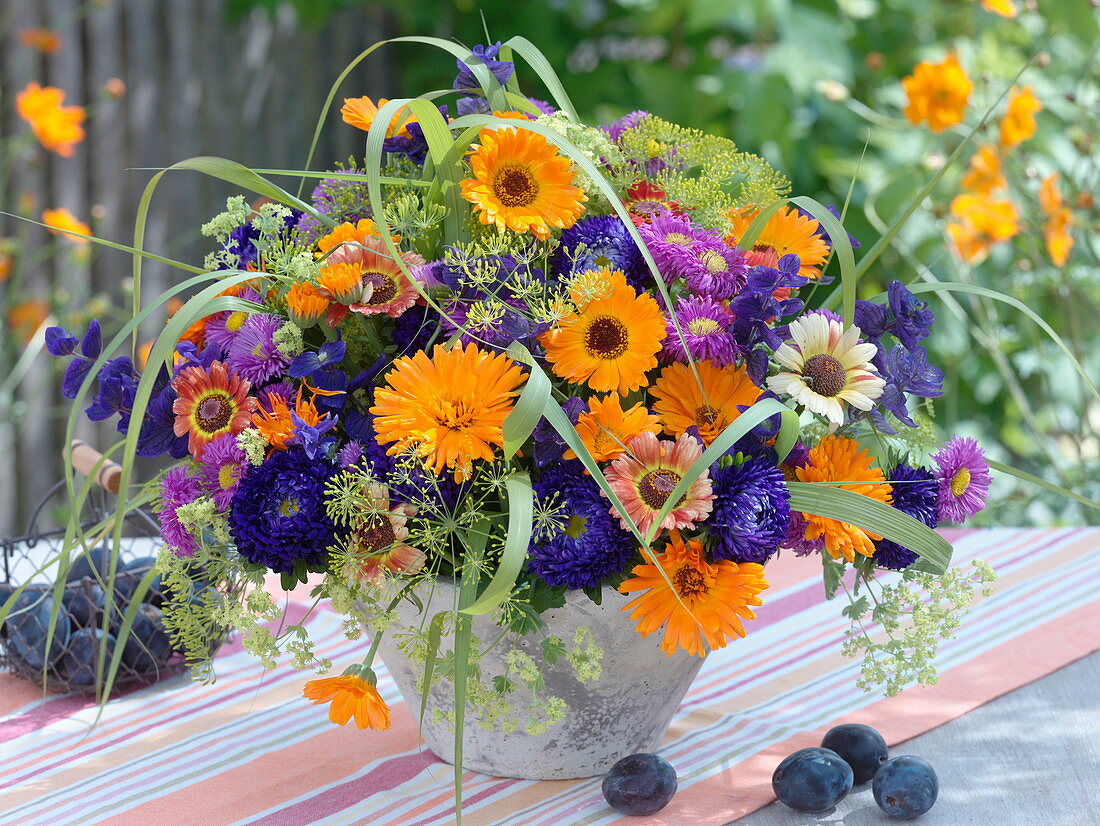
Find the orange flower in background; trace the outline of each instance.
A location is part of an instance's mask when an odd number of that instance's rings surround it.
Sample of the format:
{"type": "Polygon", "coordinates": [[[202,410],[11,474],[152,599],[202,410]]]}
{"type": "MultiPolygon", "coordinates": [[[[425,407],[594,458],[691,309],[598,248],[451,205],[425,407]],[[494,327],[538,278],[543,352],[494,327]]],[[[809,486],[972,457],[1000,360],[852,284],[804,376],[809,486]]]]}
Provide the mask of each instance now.
{"type": "Polygon", "coordinates": [[[38,330],[49,317],[50,306],[47,301],[40,299],[35,299],[16,304],[10,308],[7,315],[8,324],[17,338],[24,344],[30,342],[38,330]]]}
{"type": "Polygon", "coordinates": [[[756,618],[751,607],[763,604],[758,594],[768,587],[761,564],[725,561],[707,562],[701,540],[692,539],[685,542],[678,531],[672,531],[664,552],[656,556],[656,564],[649,562],[634,567],[631,577],[617,588],[623,594],[645,591],[622,608],[631,612],[630,619],[639,621],[636,630],[644,637],[665,626],[661,648],[669,657],[681,648],[692,655],[705,656],[704,641],[711,650],[725,647],[732,638],[746,636],[742,620],[756,618]]]}
{"type": "Polygon", "coordinates": [[[62,41],[58,33],[42,27],[23,29],[19,35],[19,40],[22,45],[48,55],[54,54],[60,49],[62,41]]]}
{"type": "MultiPolygon", "coordinates": [[[[881,469],[872,467],[872,457],[853,439],[831,435],[825,437],[817,446],[810,450],[807,465],[793,469],[798,481],[824,483],[863,495],[886,504],[892,504],[892,488],[886,481],[881,469]]],[[[879,535],[847,523],[814,514],[803,513],[806,523],[805,538],[810,541],[824,536],[826,549],[835,560],[841,556],[851,563],[856,553],[871,557],[875,551],[873,540],[882,539],[879,535]]]]}
{"type": "MultiPolygon", "coordinates": [[[[630,439],[642,432],[647,431],[656,435],[660,432],[661,427],[657,416],[653,415],[639,402],[628,410],[623,410],[618,394],[611,394],[601,399],[594,396],[588,399],[588,410],[579,415],[576,427],[579,436],[593,458],[598,462],[610,461],[621,455],[630,439]]],[[[569,448],[562,457],[567,460],[577,458],[577,454],[569,448]]]]}
{"type": "Polygon", "coordinates": [[[1039,201],[1041,210],[1046,217],[1044,224],[1044,239],[1049,257],[1056,266],[1064,266],[1074,245],[1074,240],[1069,230],[1073,223],[1073,216],[1069,207],[1065,206],[1058,185],[1060,174],[1056,172],[1044,178],[1040,186],[1039,201]]]}
{"type": "Polygon", "coordinates": [[[1034,115],[1044,108],[1028,86],[1018,89],[1014,88],[1010,94],[1005,115],[1000,124],[999,140],[1003,147],[1015,146],[1035,135],[1037,124],[1034,115]]]}
{"type": "Polygon", "coordinates": [[[547,139],[526,129],[507,128],[499,130],[481,130],[478,143],[473,145],[469,160],[473,177],[460,181],[462,197],[474,204],[481,224],[496,225],[499,231],[530,232],[541,240],[548,240],[551,228],[563,229],[573,226],[584,209],[583,202],[588,200],[582,190],[573,185],[574,175],[572,162],[560,154],[547,139]]]}
{"type": "Polygon", "coordinates": [[[1006,18],[1013,18],[1017,16],[1018,12],[1017,8],[1013,0],[981,0],[981,5],[984,10],[994,13],[1006,18]]]}
{"type": "Polygon", "coordinates": [[[927,123],[931,130],[938,133],[962,121],[973,85],[960,65],[955,54],[951,53],[940,63],[921,62],[916,66],[912,75],[905,77],[902,82],[908,101],[903,114],[913,124],[927,123]]]}
{"type": "Polygon", "coordinates": [[[711,361],[702,361],[695,364],[698,380],[688,364],[677,362],[664,368],[650,390],[654,398],[654,409],[663,425],[665,433],[674,437],[685,433],[689,427],[696,426],[705,445],[709,446],[726,427],[740,415],[739,407],[753,405],[763,391],[750,380],[745,368],[720,367],[711,361]]]}
{"type": "Polygon", "coordinates": [[[1041,182],[1038,196],[1039,200],[1040,208],[1044,215],[1048,215],[1063,206],[1064,202],[1059,188],[1060,172],[1055,172],[1045,177],[1041,182]]]}
{"type": "MultiPolygon", "coordinates": [[[[768,221],[748,252],[750,257],[750,264],[764,264],[792,253],[799,256],[801,266],[798,274],[811,279],[821,277],[820,269],[828,257],[829,247],[821,236],[817,234],[820,226],[818,221],[799,212],[794,207],[781,207],[768,221]]],[[[730,228],[726,241],[736,245],[760,210],[733,210],[728,215],[730,228]]]]}
{"type": "Polygon", "coordinates": [[[370,669],[360,666],[353,666],[339,676],[307,681],[302,694],[315,705],[329,703],[329,720],[335,724],[344,725],[354,718],[357,728],[362,729],[386,730],[390,725],[390,709],[382,699],[374,683],[374,676],[370,669]],[[367,677],[360,676],[365,670],[367,677]]]}
{"type": "Polygon", "coordinates": [[[71,233],[80,233],[84,235],[91,235],[91,229],[87,224],[77,219],[72,213],[65,209],[46,209],[42,214],[42,220],[52,234],[60,235],[70,242],[79,245],[89,244],[89,239],[71,233]]]}
{"type": "Polygon", "coordinates": [[[13,265],[14,260],[11,254],[4,252],[0,252],[0,283],[4,283],[9,279],[13,265]]]}
{"type": "Polygon", "coordinates": [[[85,110],[79,106],[62,106],[66,92],[56,87],[43,87],[32,81],[17,95],[16,108],[20,117],[30,124],[32,131],[44,148],[64,157],[71,157],[74,153],[74,147],[84,139],[85,135],[82,125],[85,118],[85,110]]]}
{"type": "MultiPolygon", "coordinates": [[[[341,111],[341,115],[344,122],[364,131],[369,131],[381,107],[388,103],[390,99],[380,98],[376,105],[369,96],[355,98],[346,98],[341,111]]],[[[408,124],[418,122],[407,109],[393,117],[387,130],[387,137],[411,137],[407,129],[408,124]]]]}
{"type": "Polygon", "coordinates": [[[977,195],[987,195],[1006,186],[1006,182],[1001,170],[1001,160],[996,147],[991,144],[983,144],[972,157],[966,173],[961,180],[961,188],[977,195]]]}
{"type": "Polygon", "coordinates": [[[1019,232],[1018,214],[1016,208],[1009,200],[963,193],[952,200],[951,207],[952,218],[947,225],[947,232],[956,255],[964,262],[974,264],[984,259],[994,245],[1008,240],[1019,232]]]}

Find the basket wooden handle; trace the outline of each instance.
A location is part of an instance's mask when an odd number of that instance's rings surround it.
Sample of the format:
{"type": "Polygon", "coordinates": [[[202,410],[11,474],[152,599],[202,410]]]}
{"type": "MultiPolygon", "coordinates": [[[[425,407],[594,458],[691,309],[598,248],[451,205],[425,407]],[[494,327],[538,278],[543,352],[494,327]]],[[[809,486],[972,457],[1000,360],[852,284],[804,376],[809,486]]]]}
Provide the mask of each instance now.
{"type": "Polygon", "coordinates": [[[79,439],[74,439],[71,443],[66,457],[76,471],[93,478],[95,482],[111,493],[118,494],[122,469],[120,465],[110,460],[104,460],[103,454],[90,445],[79,439]]]}

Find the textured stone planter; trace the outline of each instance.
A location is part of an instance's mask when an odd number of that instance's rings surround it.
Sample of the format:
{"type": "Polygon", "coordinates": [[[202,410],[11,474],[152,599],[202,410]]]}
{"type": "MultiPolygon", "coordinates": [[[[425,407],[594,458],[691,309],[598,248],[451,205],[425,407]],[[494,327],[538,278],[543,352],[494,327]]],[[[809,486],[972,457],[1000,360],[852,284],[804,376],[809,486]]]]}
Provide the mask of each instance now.
{"type": "MultiPolygon", "coordinates": [[[[486,679],[506,672],[506,653],[515,646],[533,658],[542,668],[548,694],[563,698],[568,708],[564,719],[541,734],[507,733],[468,721],[463,742],[463,767],[494,776],[534,779],[564,779],[596,776],[605,773],[616,760],[633,753],[654,751],[704,660],[680,651],[670,658],[660,650],[660,632],[643,640],[622,608],[631,598],[606,590],[601,606],[594,605],[582,592],[570,593],[565,607],[544,613],[548,633],[558,636],[569,646],[576,628],[586,626],[603,652],[601,678],[582,684],[567,661],[548,666],[541,660],[538,635],[508,635],[479,662],[486,679]]],[[[433,681],[421,732],[427,744],[442,760],[454,761],[454,733],[451,725],[433,719],[434,708],[450,709],[454,706],[453,682],[445,679],[433,681]]],[[[392,627],[381,643],[379,653],[395,679],[414,717],[419,713],[420,695],[416,686],[421,667],[396,649],[394,632],[401,629],[392,627]]],[[[440,582],[429,606],[427,592],[417,592],[430,616],[455,604],[454,585],[440,582]]],[[[501,629],[485,617],[474,617],[474,635],[483,642],[497,639],[501,629]]],[[[418,628],[423,621],[415,606],[405,600],[399,605],[400,626],[418,628]]],[[[522,687],[509,695],[510,710],[520,719],[525,719],[528,694],[522,687]]]]}

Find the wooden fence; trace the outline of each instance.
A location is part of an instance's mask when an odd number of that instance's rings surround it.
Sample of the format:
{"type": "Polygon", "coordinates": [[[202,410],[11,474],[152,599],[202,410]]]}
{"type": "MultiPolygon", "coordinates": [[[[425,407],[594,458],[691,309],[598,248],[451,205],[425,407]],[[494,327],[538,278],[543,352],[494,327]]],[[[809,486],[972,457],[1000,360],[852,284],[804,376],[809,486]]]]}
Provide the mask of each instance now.
{"type": "MultiPolygon", "coordinates": [[[[97,236],[132,244],[134,218],[141,194],[152,173],[143,168],[163,168],[190,156],[217,155],[258,167],[302,169],[320,108],[333,81],[352,58],[375,41],[392,35],[392,25],[382,11],[369,6],[340,13],[321,29],[301,27],[287,6],[274,16],[258,11],[239,21],[228,20],[223,0],[2,0],[0,10],[0,138],[27,128],[14,114],[15,93],[32,80],[66,89],[67,102],[88,106],[87,136],[71,159],[46,154],[37,147],[18,163],[0,195],[0,210],[11,211],[14,204],[34,202],[34,218],[46,207],[63,207],[91,223],[97,236]],[[63,46],[53,55],[43,55],[19,44],[19,32],[38,26],[58,32],[63,46]],[[116,99],[103,91],[114,77],[125,83],[125,93],[116,99]]],[[[60,455],[66,411],[58,392],[59,377],[42,353],[6,404],[0,405],[0,453],[7,467],[0,475],[0,536],[20,533],[30,508],[62,473],[60,455]]],[[[198,174],[182,172],[165,177],[154,198],[144,246],[151,251],[200,265],[208,248],[197,228],[221,209],[232,188],[198,174]]],[[[86,264],[60,255],[45,257],[27,276],[45,291],[52,284],[65,286],[72,306],[84,306],[94,293],[120,295],[132,269],[128,255],[101,249],[86,264]]],[[[343,85],[314,161],[317,168],[362,151],[362,134],[339,123],[340,98],[363,94],[392,96],[399,91],[391,64],[383,53],[364,60],[343,85]]],[[[41,229],[0,216],[0,237],[24,238],[29,261],[51,238],[41,229]]],[[[143,270],[143,294],[152,296],[181,277],[178,270],[151,262],[143,270]]],[[[112,430],[86,426],[81,437],[103,445],[117,436],[112,430]]]]}

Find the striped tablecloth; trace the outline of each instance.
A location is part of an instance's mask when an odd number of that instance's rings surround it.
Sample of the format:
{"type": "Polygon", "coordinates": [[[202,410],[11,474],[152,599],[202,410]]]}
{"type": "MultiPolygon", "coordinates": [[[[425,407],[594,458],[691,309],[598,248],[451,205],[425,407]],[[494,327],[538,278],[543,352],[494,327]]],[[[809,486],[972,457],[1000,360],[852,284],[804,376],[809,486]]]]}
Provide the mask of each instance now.
{"type": "MultiPolygon", "coordinates": [[[[454,822],[451,769],[420,744],[413,719],[386,671],[380,673],[379,688],[393,708],[393,727],[382,734],[332,726],[323,711],[300,698],[304,675],[288,669],[265,673],[245,654],[231,648],[219,656],[217,684],[201,688],[180,677],[112,700],[97,723],[96,708],[80,697],[42,695],[10,675],[0,675],[0,824],[261,824],[354,823],[400,826],[454,822]]],[[[647,824],[725,824],[772,801],[769,776],[780,759],[797,748],[817,744],[825,729],[839,721],[865,722],[879,729],[890,743],[903,741],[1100,648],[1100,528],[952,530],[956,564],[986,558],[1000,574],[995,595],[976,604],[956,639],[942,645],[938,686],[910,689],[889,700],[854,688],[858,666],[838,653],[844,628],[840,602],[823,602],[819,567],[790,557],[770,566],[768,600],[745,638],[710,656],[679,710],[659,752],[678,770],[680,788],[673,802],[647,824]]],[[[500,779],[466,773],[464,822],[471,824],[605,824],[623,820],[602,799],[599,780],[537,782],[500,779]]],[[[308,620],[324,654],[337,663],[353,661],[363,649],[342,639],[338,617],[323,611],[308,620]]]]}

